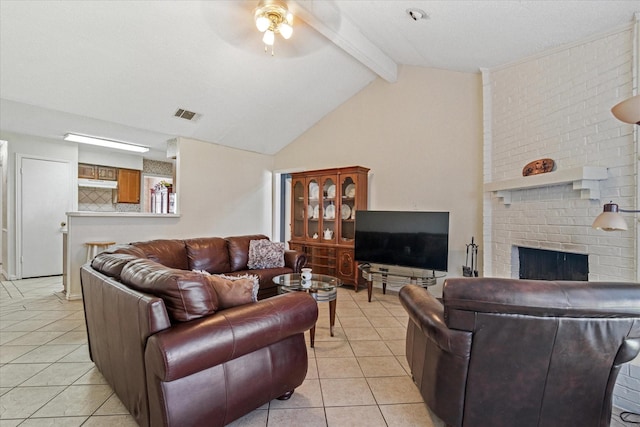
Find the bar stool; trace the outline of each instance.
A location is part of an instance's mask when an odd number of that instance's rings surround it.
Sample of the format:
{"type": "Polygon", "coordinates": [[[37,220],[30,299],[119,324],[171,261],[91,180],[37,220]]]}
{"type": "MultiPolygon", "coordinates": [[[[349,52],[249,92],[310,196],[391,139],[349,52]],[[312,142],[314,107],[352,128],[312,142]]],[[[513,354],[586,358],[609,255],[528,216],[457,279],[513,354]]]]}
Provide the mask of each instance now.
{"type": "Polygon", "coordinates": [[[85,244],[87,247],[87,262],[89,262],[99,253],[105,250],[110,246],[115,244],[117,242],[105,241],[98,241],[94,242],[86,242],[85,244]]]}

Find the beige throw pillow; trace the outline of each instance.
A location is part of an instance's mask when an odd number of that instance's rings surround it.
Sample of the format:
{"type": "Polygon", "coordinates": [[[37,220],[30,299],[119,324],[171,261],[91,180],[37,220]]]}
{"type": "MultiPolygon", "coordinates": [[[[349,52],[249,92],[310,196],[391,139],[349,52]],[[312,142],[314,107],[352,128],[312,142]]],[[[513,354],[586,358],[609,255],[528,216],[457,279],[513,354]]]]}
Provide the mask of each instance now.
{"type": "Polygon", "coordinates": [[[232,280],[220,277],[216,275],[210,275],[206,277],[218,296],[218,303],[219,309],[224,309],[255,302],[253,288],[254,290],[254,281],[247,278],[232,280]]]}
{"type": "Polygon", "coordinates": [[[257,302],[257,298],[259,289],[259,278],[257,275],[253,274],[233,275],[217,274],[217,276],[226,279],[233,281],[244,279],[248,279],[252,281],[253,285],[253,302],[257,302]]]}

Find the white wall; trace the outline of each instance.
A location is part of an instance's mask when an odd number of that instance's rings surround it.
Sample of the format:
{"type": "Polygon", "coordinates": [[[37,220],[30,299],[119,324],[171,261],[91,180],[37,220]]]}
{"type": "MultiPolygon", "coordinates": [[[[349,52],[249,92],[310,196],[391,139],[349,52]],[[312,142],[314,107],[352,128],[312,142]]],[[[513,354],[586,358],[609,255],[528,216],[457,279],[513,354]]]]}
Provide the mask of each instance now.
{"type": "Polygon", "coordinates": [[[178,208],[184,225],[183,234],[194,236],[222,236],[259,233],[271,236],[272,206],[272,182],[273,156],[265,155],[202,142],[181,137],[178,142],[177,177],[178,208]]]}
{"type": "MultiPolygon", "coordinates": [[[[450,211],[449,276],[462,276],[461,267],[465,261],[465,246],[474,235],[478,243],[482,238],[482,91],[480,75],[417,67],[401,66],[397,83],[389,84],[379,78],[327,116],[276,155],[276,171],[314,169],[358,165],[370,168],[369,183],[369,210],[437,210],[450,211]]],[[[437,286],[433,291],[439,293],[437,286]]]]}
{"type": "Polygon", "coordinates": [[[489,182],[521,177],[523,167],[534,159],[547,158],[555,159],[557,171],[583,166],[600,166],[608,168],[608,179],[600,183],[601,200],[583,200],[570,184],[512,192],[512,204],[506,205],[488,195],[484,213],[486,227],[485,240],[488,274],[501,277],[511,277],[515,270],[511,258],[513,245],[589,254],[589,280],[635,281],[637,276],[636,225],[632,215],[626,215],[629,231],[610,233],[592,229],[591,225],[596,216],[602,212],[602,205],[610,200],[627,209],[636,209],[636,152],[633,126],[617,121],[610,112],[611,106],[632,95],[633,73],[633,28],[628,26],[613,32],[485,72],[487,103],[485,118],[489,131],[485,138],[485,180],[489,182]]]}
{"type": "MultiPolygon", "coordinates": [[[[0,139],[8,141],[7,148],[7,160],[5,168],[6,176],[6,203],[4,207],[7,213],[6,234],[3,229],[3,243],[7,249],[2,251],[2,262],[3,274],[8,278],[16,278],[17,267],[16,246],[16,238],[17,234],[16,225],[16,154],[37,156],[38,157],[69,161],[74,167],[77,163],[77,147],[75,143],[25,135],[5,132],[0,132],[0,139]]],[[[77,197],[72,205],[77,206],[77,197]]],[[[62,247],[62,239],[59,246],[62,247]]]]}
{"type": "Polygon", "coordinates": [[[142,170],[143,168],[143,156],[135,154],[128,154],[121,152],[115,152],[114,150],[87,145],[82,144],[78,146],[78,162],[83,163],[120,168],[142,170]]]}

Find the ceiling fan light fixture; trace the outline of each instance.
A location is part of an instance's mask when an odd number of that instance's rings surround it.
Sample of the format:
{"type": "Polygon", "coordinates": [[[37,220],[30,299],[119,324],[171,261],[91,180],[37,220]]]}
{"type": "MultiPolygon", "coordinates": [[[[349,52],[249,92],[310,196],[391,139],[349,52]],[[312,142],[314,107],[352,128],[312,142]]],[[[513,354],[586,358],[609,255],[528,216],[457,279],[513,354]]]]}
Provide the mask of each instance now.
{"type": "Polygon", "coordinates": [[[285,22],[284,22],[280,25],[279,29],[280,33],[283,37],[284,39],[288,39],[292,36],[293,30],[292,26],[285,22]]]}
{"type": "Polygon", "coordinates": [[[265,32],[269,27],[271,25],[271,21],[265,16],[260,15],[262,16],[257,16],[255,21],[257,29],[261,32],[265,32]]]}
{"type": "Polygon", "coordinates": [[[275,40],[275,36],[274,32],[270,30],[266,30],[264,33],[263,39],[262,40],[264,44],[269,46],[273,46],[275,40]]]}
{"type": "Polygon", "coordinates": [[[288,39],[292,36],[293,30],[293,16],[288,10],[285,2],[278,0],[261,0],[254,12],[254,16],[256,27],[259,31],[264,33],[262,41],[265,43],[265,52],[268,45],[273,47],[275,40],[275,34],[280,34],[284,39],[288,39]]]}

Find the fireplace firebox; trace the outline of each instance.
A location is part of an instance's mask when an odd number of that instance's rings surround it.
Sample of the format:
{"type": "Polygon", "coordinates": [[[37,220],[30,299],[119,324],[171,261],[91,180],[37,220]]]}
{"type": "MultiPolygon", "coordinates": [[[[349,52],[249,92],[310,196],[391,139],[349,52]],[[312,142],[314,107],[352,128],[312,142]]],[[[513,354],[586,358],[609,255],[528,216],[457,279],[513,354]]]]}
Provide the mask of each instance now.
{"type": "Polygon", "coordinates": [[[588,281],[588,255],[557,251],[522,247],[518,247],[519,263],[519,279],[525,279],[548,280],[557,280],[588,281]]]}

